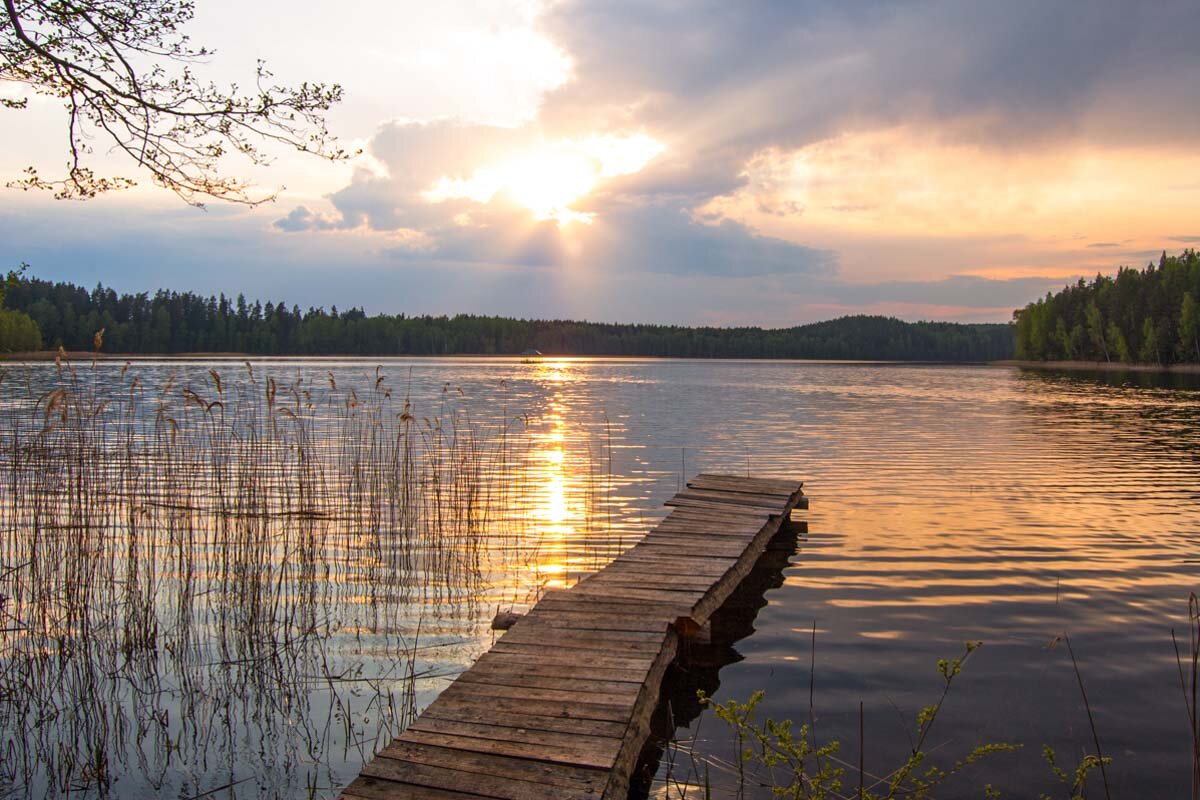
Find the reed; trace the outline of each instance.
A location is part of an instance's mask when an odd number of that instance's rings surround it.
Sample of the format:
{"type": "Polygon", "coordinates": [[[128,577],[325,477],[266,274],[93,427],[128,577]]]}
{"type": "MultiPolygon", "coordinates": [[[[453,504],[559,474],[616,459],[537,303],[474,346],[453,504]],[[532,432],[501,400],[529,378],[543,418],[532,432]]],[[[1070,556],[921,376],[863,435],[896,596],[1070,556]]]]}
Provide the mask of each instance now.
{"type": "Polygon", "coordinates": [[[0,372],[0,791],[52,796],[82,791],[102,796],[124,786],[188,796],[220,790],[225,796],[316,792],[341,782],[329,764],[364,760],[414,718],[418,682],[439,665],[438,651],[461,643],[446,632],[471,627],[488,592],[536,562],[538,546],[514,497],[530,485],[528,419],[507,414],[475,422],[461,392],[447,385],[429,413],[421,414],[408,392],[398,393],[379,369],[371,386],[339,386],[337,378],[261,376],[249,363],[182,386],[174,373],[154,386],[128,365],[117,374],[60,360],[53,369],[0,372]],[[302,767],[305,787],[272,787],[273,781],[302,767]],[[245,760],[262,765],[247,776],[245,760]]]}

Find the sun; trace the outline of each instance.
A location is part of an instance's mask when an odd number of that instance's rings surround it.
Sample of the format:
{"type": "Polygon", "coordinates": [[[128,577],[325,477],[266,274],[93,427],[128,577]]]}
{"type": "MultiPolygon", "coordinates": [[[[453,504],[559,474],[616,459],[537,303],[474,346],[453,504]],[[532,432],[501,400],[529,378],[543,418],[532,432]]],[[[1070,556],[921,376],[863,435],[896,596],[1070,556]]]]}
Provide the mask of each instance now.
{"type": "Polygon", "coordinates": [[[592,192],[598,183],[599,175],[593,160],[579,153],[561,149],[546,149],[528,154],[509,163],[504,169],[507,175],[504,191],[516,203],[532,212],[536,220],[556,219],[561,225],[571,221],[590,223],[593,215],[572,210],[571,205],[592,192]]]}
{"type": "Polygon", "coordinates": [[[539,142],[537,146],[513,153],[495,163],[478,168],[469,178],[441,177],[424,194],[425,200],[435,203],[456,199],[465,199],[482,204],[505,200],[528,211],[537,220],[554,220],[561,227],[571,223],[591,224],[594,215],[571,207],[590,194],[606,179],[639,171],[664,149],[661,143],[646,134],[620,135],[605,134],[576,139],[539,142]]]}

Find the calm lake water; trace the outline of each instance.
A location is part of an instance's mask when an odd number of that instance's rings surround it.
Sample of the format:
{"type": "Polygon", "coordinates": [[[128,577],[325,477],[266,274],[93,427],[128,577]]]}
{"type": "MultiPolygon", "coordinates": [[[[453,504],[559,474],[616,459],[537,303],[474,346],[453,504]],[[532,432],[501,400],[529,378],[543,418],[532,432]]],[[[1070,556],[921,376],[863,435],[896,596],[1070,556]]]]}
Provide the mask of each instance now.
{"type": "MultiPolygon", "coordinates": [[[[540,587],[568,585],[602,565],[655,519],[683,477],[703,470],[802,478],[811,501],[807,531],[754,622],[755,633],[736,645],[742,659],[720,671],[717,699],[743,699],[764,688],[763,715],[807,720],[811,679],[818,737],[843,741],[842,759],[857,765],[860,701],[865,719],[867,772],[883,773],[903,760],[915,714],[940,692],[936,660],[958,654],[965,640],[980,640],[929,740],[945,764],[982,742],[1017,741],[1024,749],[988,761],[938,796],[978,797],[985,782],[1017,797],[1053,789],[1040,749],[1050,743],[1070,767],[1093,743],[1068,652],[1055,638],[1069,634],[1087,688],[1115,797],[1180,797],[1190,786],[1190,740],[1171,636],[1174,627],[1186,643],[1188,594],[1197,589],[1200,521],[1200,384],[1177,378],[1069,375],[1003,368],[842,363],[589,360],[422,359],[381,362],[389,383],[410,394],[419,415],[454,405],[492,442],[502,420],[520,420],[513,450],[521,479],[502,498],[509,512],[486,521],[490,536],[468,590],[420,594],[332,591],[321,625],[319,668],[263,702],[280,684],[253,680],[236,658],[197,660],[210,695],[226,697],[211,726],[182,724],[195,682],[163,657],[149,693],[118,666],[99,672],[110,702],[125,709],[109,725],[121,735],[106,758],[107,792],[114,796],[331,796],[403,722],[404,693],[420,709],[491,642],[487,624],[498,605],[531,603],[540,587]],[[160,721],[165,743],[148,738],[139,713],[160,721]],[[411,679],[396,671],[400,653],[412,656],[411,679]]],[[[694,763],[708,758],[717,796],[733,792],[737,781],[719,765],[734,753],[728,732],[707,713],[680,731],[649,790],[653,796],[678,797],[694,763]]],[[[336,382],[365,396],[377,380],[376,361],[254,361],[256,373],[336,382]]],[[[137,374],[146,385],[203,385],[210,367],[232,376],[238,362],[141,362],[120,376],[121,364],[101,364],[89,380],[116,382],[137,374]]],[[[53,382],[53,364],[17,368],[0,390],[9,414],[53,382]]],[[[32,726],[64,726],[25,715],[6,717],[7,771],[32,726]]],[[[15,796],[48,794],[55,783],[42,771],[12,771],[7,790],[15,796]]],[[[380,557],[347,539],[336,544],[349,583],[362,563],[380,557]]],[[[105,788],[79,768],[74,784],[93,795],[105,788]]],[[[751,785],[746,796],[770,796],[751,785]]]]}

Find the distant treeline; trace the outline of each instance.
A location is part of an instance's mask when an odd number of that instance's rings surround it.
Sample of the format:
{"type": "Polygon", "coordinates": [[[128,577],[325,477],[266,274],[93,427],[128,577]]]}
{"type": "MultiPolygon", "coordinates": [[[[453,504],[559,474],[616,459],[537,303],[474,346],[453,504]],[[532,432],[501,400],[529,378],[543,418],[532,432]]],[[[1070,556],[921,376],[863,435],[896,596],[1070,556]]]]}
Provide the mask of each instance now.
{"type": "Polygon", "coordinates": [[[1029,305],[1015,313],[1017,358],[1040,360],[1087,360],[1160,364],[1200,362],[1200,256],[1190,249],[1177,256],[1163,255],[1157,265],[1151,263],[1143,270],[1122,267],[1116,277],[1098,276],[1090,282],[1082,280],[1029,305]]]}
{"type": "Polygon", "coordinates": [[[633,324],[608,324],[559,320],[530,320],[464,315],[449,317],[390,315],[367,316],[361,309],[288,308],[284,303],[250,303],[243,298],[205,297],[190,293],[121,294],[99,285],[92,291],[67,283],[25,278],[9,289],[8,306],[29,315],[37,324],[46,347],[62,346],[69,350],[91,350],[95,332],[104,329],[103,350],[111,353],[154,354],[197,352],[234,352],[267,355],[370,355],[518,354],[533,348],[548,354],[686,357],[861,359],[955,361],[984,361],[1012,357],[1012,331],[1008,324],[909,323],[880,316],[855,316],[785,329],[689,327],[633,324]]]}

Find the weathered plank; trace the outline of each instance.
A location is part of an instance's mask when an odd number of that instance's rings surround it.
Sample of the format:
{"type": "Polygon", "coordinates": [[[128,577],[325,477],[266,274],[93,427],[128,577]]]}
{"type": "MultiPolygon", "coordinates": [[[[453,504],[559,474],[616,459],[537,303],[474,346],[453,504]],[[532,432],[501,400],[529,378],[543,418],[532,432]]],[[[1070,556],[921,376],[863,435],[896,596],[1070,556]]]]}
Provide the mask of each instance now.
{"type": "MultiPolygon", "coordinates": [[[[626,723],[623,719],[617,721],[546,715],[510,710],[499,713],[486,699],[462,697],[431,705],[421,714],[421,718],[432,718],[475,723],[482,719],[497,720],[507,725],[532,730],[563,732],[589,736],[622,737],[626,728],[626,723]]],[[[533,712],[539,709],[526,709],[533,712]]]]}
{"type": "Polygon", "coordinates": [[[581,678],[591,681],[608,681],[641,683],[645,668],[615,668],[600,666],[594,664],[562,663],[539,661],[530,662],[511,657],[511,654],[488,652],[476,662],[468,672],[488,674],[522,674],[546,678],[581,678]]]}
{"type": "Polygon", "coordinates": [[[402,735],[385,747],[344,792],[344,797],[378,800],[464,800],[469,797],[508,800],[560,797],[569,800],[615,800],[626,797],[629,778],[647,735],[664,676],[680,647],[680,635],[672,624],[684,615],[702,626],[742,581],[793,508],[807,504],[798,482],[701,474],[667,502],[672,509],[647,535],[569,590],[551,590],[494,643],[492,648],[452,682],[402,735]]]}
{"type": "Polygon", "coordinates": [[[677,507],[693,509],[729,516],[752,519],[771,513],[764,509],[758,509],[754,507],[713,500],[685,498],[672,498],[666,503],[677,507]]]}
{"type": "Polygon", "coordinates": [[[575,789],[586,791],[595,787],[599,777],[601,785],[604,780],[602,773],[590,768],[553,764],[537,759],[519,759],[446,747],[406,741],[397,739],[384,748],[379,754],[384,757],[483,775],[490,775],[570,790],[575,789]]]}
{"type": "MultiPolygon", "coordinates": [[[[551,652],[547,652],[544,641],[531,644],[501,639],[491,649],[487,655],[502,655],[507,658],[542,664],[555,664],[576,665],[580,663],[579,652],[556,648],[551,652]]],[[[587,663],[593,666],[617,669],[646,670],[655,659],[657,652],[644,654],[632,653],[610,654],[588,654],[587,663]]]]}
{"type": "Polygon", "coordinates": [[[687,487],[704,488],[717,488],[730,491],[742,491],[750,493],[769,493],[790,496],[803,488],[803,483],[786,480],[722,475],[702,473],[687,481],[687,487]]]}
{"type": "Polygon", "coordinates": [[[699,589],[706,591],[712,584],[711,578],[700,575],[673,574],[657,573],[658,577],[651,583],[636,572],[624,567],[623,569],[607,571],[583,578],[577,586],[624,586],[630,586],[645,589],[649,586],[680,591],[699,589]]]}
{"type": "Polygon", "coordinates": [[[602,784],[605,776],[593,769],[553,766],[540,761],[515,759],[485,754],[467,752],[456,749],[395,740],[380,751],[380,756],[430,766],[456,769],[461,771],[501,777],[567,789],[593,790],[598,781],[602,784]]]}
{"type": "Polygon", "coordinates": [[[363,777],[377,780],[358,787],[361,796],[385,799],[396,796],[389,792],[388,784],[394,782],[412,787],[412,797],[438,797],[441,792],[458,792],[449,796],[459,798],[464,795],[511,800],[544,800],[548,795],[575,800],[594,800],[596,789],[590,788],[551,786],[542,783],[444,767],[437,767],[380,755],[364,768],[363,777]]]}
{"type": "Polygon", "coordinates": [[[553,690],[578,693],[582,690],[609,695],[635,694],[640,685],[640,681],[631,680],[621,681],[606,680],[589,675],[585,677],[576,675],[552,675],[524,670],[471,669],[461,675],[457,681],[466,684],[479,684],[483,686],[512,687],[525,687],[543,690],[553,690]]]}
{"type": "Polygon", "coordinates": [[[624,739],[561,735],[561,740],[554,743],[532,743],[515,738],[501,739],[433,732],[411,727],[399,737],[400,741],[439,746],[472,752],[597,769],[608,769],[619,751],[624,739]]]}

